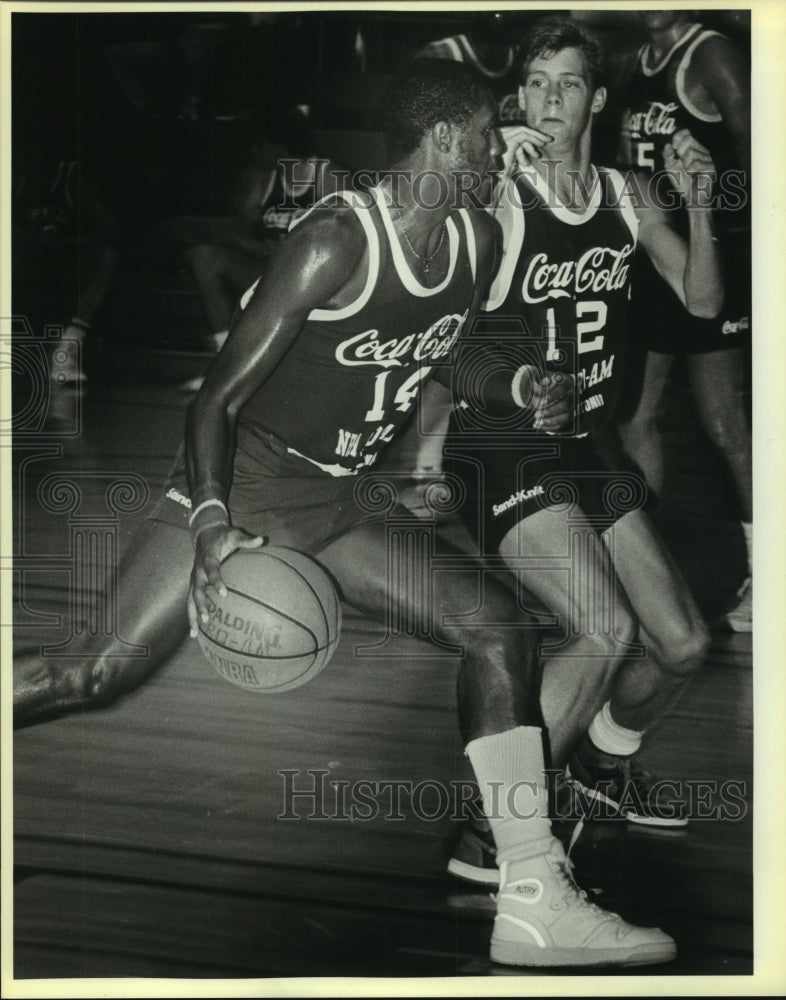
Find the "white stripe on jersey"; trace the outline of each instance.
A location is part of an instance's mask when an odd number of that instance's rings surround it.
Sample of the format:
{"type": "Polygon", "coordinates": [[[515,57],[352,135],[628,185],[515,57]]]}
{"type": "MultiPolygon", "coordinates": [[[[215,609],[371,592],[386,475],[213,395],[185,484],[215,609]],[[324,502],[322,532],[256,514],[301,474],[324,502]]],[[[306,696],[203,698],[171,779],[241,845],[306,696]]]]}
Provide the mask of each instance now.
{"type": "Polygon", "coordinates": [[[651,45],[647,43],[640,48],[639,53],[639,62],[641,70],[644,76],[649,77],[656,75],[664,68],[671,58],[676,49],[680,47],[690,37],[701,29],[701,25],[694,22],[672,46],[654,67],[648,67],[646,64],[646,57],[652,53],[651,45]]]}
{"type": "Polygon", "coordinates": [[[594,165],[590,165],[591,172],[589,200],[584,209],[579,212],[573,211],[561,202],[558,196],[549,186],[547,181],[534,168],[525,174],[526,179],[545,203],[549,211],[560,221],[570,225],[579,226],[591,220],[594,216],[601,203],[601,185],[597,170],[594,165]]]}
{"type": "Polygon", "coordinates": [[[334,477],[340,477],[357,475],[362,467],[351,469],[346,468],[338,464],[325,464],[311,458],[292,448],[287,445],[287,452],[308,462],[334,477]]]}
{"type": "Polygon", "coordinates": [[[448,37],[437,43],[445,46],[450,53],[450,57],[453,61],[464,62],[464,55],[458,41],[455,37],[448,37]]]}
{"type": "Polygon", "coordinates": [[[687,49],[681,60],[676,73],[675,83],[678,96],[684,107],[695,117],[699,120],[708,123],[716,123],[723,121],[721,113],[712,114],[700,111],[693,103],[686,93],[685,86],[685,79],[694,50],[706,39],[713,36],[725,37],[716,31],[704,30],[696,37],[687,49]]]}
{"type": "MultiPolygon", "coordinates": [[[[338,320],[352,316],[362,309],[370,298],[376,283],[379,271],[380,261],[379,245],[376,230],[368,215],[368,208],[363,198],[355,192],[341,190],[327,195],[299,217],[294,220],[290,227],[290,232],[319,206],[327,202],[328,198],[341,197],[353,208],[360,221],[367,236],[369,252],[369,268],[365,286],[359,297],[347,306],[336,309],[314,309],[308,315],[307,319],[338,320]]],[[[240,300],[240,309],[245,309],[262,278],[257,278],[255,282],[244,292],[240,300]]]]}
{"type": "Polygon", "coordinates": [[[492,311],[500,307],[508,295],[515,271],[517,262],[523,246],[525,231],[525,214],[519,203],[520,199],[517,192],[513,194],[515,187],[515,180],[511,177],[501,191],[492,213],[502,229],[503,238],[502,261],[493,280],[488,299],[482,306],[483,311],[492,311]]]}
{"type": "Polygon", "coordinates": [[[458,255],[459,243],[459,234],[453,221],[450,217],[444,221],[447,229],[450,259],[448,270],[443,281],[438,285],[430,288],[421,284],[414,275],[406,261],[400,241],[395,231],[392,219],[384,196],[380,196],[377,201],[385,229],[388,236],[395,268],[404,287],[412,294],[419,297],[430,297],[444,290],[452,279],[458,255]]]}
{"type": "Polygon", "coordinates": [[[607,173],[615,194],[617,204],[626,223],[631,233],[635,247],[638,235],[639,220],[636,214],[630,192],[626,187],[622,175],[616,170],[608,168],[607,173]]]}
{"type": "MultiPolygon", "coordinates": [[[[369,263],[366,283],[359,297],[345,307],[334,309],[315,308],[308,315],[309,320],[333,321],[345,319],[358,313],[368,302],[376,285],[380,267],[380,251],[377,232],[369,216],[370,209],[367,204],[367,200],[356,192],[346,191],[339,191],[334,194],[341,196],[354,210],[364,229],[368,243],[369,263]]],[[[375,201],[379,201],[376,190],[372,188],[370,192],[375,201]]]]}
{"type": "Polygon", "coordinates": [[[459,214],[463,220],[466,232],[468,254],[473,281],[476,279],[477,263],[477,250],[474,229],[468,213],[466,209],[460,209],[459,214]]]}

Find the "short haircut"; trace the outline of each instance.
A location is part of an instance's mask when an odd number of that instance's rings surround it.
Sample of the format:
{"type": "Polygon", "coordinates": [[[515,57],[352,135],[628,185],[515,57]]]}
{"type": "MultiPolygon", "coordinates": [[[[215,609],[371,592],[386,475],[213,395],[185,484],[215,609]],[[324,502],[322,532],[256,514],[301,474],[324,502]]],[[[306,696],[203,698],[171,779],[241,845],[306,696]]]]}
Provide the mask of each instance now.
{"type": "Polygon", "coordinates": [[[523,40],[519,55],[520,77],[521,84],[525,83],[531,62],[536,58],[544,57],[548,58],[567,48],[575,48],[581,52],[586,66],[589,86],[592,91],[604,85],[606,77],[606,65],[605,54],[598,38],[581,24],[567,18],[554,16],[545,18],[534,25],[523,40]]]}
{"type": "Polygon", "coordinates": [[[422,58],[410,62],[390,84],[382,103],[382,121],[390,160],[394,162],[400,157],[415,150],[425,135],[440,121],[446,121],[460,129],[466,127],[474,115],[485,102],[495,104],[493,97],[484,80],[474,69],[460,62],[444,59],[422,58]]]}

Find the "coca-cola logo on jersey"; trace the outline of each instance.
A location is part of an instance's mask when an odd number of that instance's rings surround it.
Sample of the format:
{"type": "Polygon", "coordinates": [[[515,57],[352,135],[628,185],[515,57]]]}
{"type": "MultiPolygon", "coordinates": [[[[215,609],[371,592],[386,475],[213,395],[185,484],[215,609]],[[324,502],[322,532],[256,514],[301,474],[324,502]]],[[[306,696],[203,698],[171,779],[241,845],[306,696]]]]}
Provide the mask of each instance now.
{"type": "Polygon", "coordinates": [[[583,253],[577,261],[572,259],[559,262],[551,262],[547,253],[536,253],[530,261],[523,280],[522,291],[524,301],[531,304],[543,302],[550,298],[569,297],[574,294],[597,293],[620,290],[627,287],[629,272],[629,261],[634,249],[633,244],[629,243],[619,250],[608,247],[593,247],[583,253]]]}
{"type": "Polygon", "coordinates": [[[647,111],[628,112],[628,127],[632,136],[636,138],[643,136],[670,136],[676,131],[676,121],[674,114],[679,106],[674,102],[665,104],[661,102],[651,101],[647,111]]]}
{"type": "Polygon", "coordinates": [[[436,361],[448,354],[459,335],[468,314],[467,309],[461,314],[449,314],[439,319],[425,331],[383,340],[378,329],[369,329],[342,342],[336,347],[335,357],[338,362],[346,366],[377,365],[384,368],[399,367],[410,361],[436,361]]]}

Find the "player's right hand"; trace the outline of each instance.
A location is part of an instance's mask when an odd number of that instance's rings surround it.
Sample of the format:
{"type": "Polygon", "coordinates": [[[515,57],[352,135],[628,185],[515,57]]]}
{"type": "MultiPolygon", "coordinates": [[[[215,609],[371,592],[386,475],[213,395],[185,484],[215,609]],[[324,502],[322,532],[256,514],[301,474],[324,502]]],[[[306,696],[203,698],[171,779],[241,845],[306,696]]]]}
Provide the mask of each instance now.
{"type": "Polygon", "coordinates": [[[505,174],[510,174],[517,165],[523,169],[529,167],[533,161],[539,160],[543,154],[543,147],[553,141],[552,137],[536,129],[522,125],[503,126],[500,132],[507,147],[502,157],[505,165],[505,174]]]}
{"type": "Polygon", "coordinates": [[[664,167],[671,175],[674,186],[683,197],[687,208],[710,208],[712,203],[711,194],[717,173],[716,168],[709,150],[695,139],[688,129],[681,129],[676,132],[669,143],[663,148],[664,167]]]}
{"type": "Polygon", "coordinates": [[[267,540],[262,537],[252,535],[243,529],[222,524],[218,524],[204,529],[197,535],[194,562],[191,575],[191,583],[187,605],[190,635],[193,639],[197,636],[199,621],[206,623],[209,619],[205,590],[207,586],[213,587],[220,596],[226,596],[227,590],[220,572],[220,566],[231,554],[239,549],[252,549],[260,547],[267,540]]]}
{"type": "Polygon", "coordinates": [[[576,405],[576,381],[574,375],[559,373],[549,373],[535,381],[533,388],[534,418],[533,425],[536,430],[541,430],[547,433],[555,433],[563,429],[573,421],[576,405]]]}

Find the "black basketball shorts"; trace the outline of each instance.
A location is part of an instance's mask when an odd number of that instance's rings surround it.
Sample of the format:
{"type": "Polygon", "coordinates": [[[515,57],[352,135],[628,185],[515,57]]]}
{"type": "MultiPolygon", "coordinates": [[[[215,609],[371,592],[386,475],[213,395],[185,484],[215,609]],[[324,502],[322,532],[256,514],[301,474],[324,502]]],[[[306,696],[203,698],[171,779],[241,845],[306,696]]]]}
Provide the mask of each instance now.
{"type": "Polygon", "coordinates": [[[625,514],[636,509],[648,510],[652,505],[644,479],[633,462],[625,455],[613,430],[601,428],[580,439],[545,435],[531,435],[527,441],[508,441],[504,445],[479,448],[450,435],[444,451],[443,469],[464,498],[459,509],[461,518],[484,555],[496,555],[502,539],[517,523],[545,508],[563,510],[567,516],[580,510],[599,531],[604,531],[625,514]]]}
{"type": "Polygon", "coordinates": [[[717,318],[703,319],[690,314],[670,287],[656,272],[646,253],[639,249],[634,257],[629,323],[631,339],[641,348],[664,354],[699,354],[747,346],[751,333],[751,251],[750,232],[723,235],[721,245],[724,273],[725,304],[717,318]]]}
{"type": "MultiPolygon", "coordinates": [[[[393,513],[399,516],[414,516],[389,492],[383,495],[374,484],[387,476],[383,473],[377,475],[371,471],[356,475],[333,477],[288,451],[286,445],[272,433],[242,425],[238,430],[238,439],[233,478],[228,504],[233,525],[265,537],[270,543],[294,548],[313,555],[353,528],[383,519],[393,513]]],[[[165,483],[162,497],[149,515],[152,519],[187,529],[191,508],[185,472],[185,454],[182,446],[165,483]]]]}

